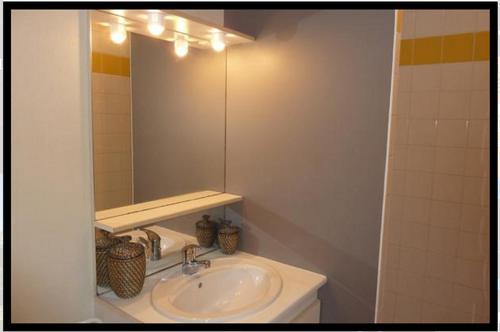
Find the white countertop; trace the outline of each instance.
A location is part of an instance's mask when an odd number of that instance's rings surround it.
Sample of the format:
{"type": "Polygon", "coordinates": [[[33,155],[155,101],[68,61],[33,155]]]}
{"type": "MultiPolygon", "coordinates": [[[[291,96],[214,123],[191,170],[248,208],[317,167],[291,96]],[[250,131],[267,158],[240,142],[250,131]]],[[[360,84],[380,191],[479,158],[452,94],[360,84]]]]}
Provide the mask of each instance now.
{"type": "MultiPolygon", "coordinates": [[[[227,256],[217,251],[201,256],[205,259],[214,259],[220,257],[244,258],[259,261],[267,264],[275,268],[280,274],[282,278],[282,287],[281,292],[273,303],[263,310],[247,317],[237,322],[247,323],[287,322],[308,307],[317,297],[317,292],[320,287],[326,283],[326,276],[268,259],[239,251],[231,256],[227,256]]],[[[112,292],[101,295],[96,299],[104,301],[139,322],[146,323],[179,323],[164,316],[155,310],[151,302],[151,292],[156,283],[163,277],[172,271],[172,269],[180,269],[180,265],[150,276],[145,279],[144,287],[139,295],[131,299],[120,299],[112,292]]]]}

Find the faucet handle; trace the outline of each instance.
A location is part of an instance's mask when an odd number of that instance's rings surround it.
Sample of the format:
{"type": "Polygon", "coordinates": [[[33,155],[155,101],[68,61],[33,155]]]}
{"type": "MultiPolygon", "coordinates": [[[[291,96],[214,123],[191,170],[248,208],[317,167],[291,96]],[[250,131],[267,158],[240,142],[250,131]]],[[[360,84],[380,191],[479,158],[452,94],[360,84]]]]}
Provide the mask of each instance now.
{"type": "Polygon", "coordinates": [[[144,228],[140,228],[138,229],[142,231],[147,234],[148,240],[153,241],[160,241],[160,236],[155,232],[151,230],[144,228]]]}
{"type": "Polygon", "coordinates": [[[182,248],[183,262],[184,263],[188,263],[193,262],[196,258],[196,253],[200,246],[195,244],[188,244],[182,248]]]}

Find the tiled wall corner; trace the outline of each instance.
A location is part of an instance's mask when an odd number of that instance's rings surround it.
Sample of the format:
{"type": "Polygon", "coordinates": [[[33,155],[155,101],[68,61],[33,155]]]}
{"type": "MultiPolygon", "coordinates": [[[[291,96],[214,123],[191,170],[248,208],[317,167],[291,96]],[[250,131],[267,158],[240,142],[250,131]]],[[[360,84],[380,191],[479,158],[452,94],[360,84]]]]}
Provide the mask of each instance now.
{"type": "Polygon", "coordinates": [[[387,186],[377,316],[378,322],[487,322],[489,318],[489,96],[489,11],[473,10],[407,10],[403,16],[399,66],[396,71],[393,108],[391,121],[387,186]]]}

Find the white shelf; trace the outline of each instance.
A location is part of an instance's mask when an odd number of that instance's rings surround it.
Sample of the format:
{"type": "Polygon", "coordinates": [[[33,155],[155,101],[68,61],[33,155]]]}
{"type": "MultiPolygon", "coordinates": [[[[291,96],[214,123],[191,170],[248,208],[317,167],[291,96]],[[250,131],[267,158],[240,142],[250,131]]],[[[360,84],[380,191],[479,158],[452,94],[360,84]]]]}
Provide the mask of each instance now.
{"type": "Polygon", "coordinates": [[[97,219],[94,224],[96,228],[102,229],[112,233],[124,231],[138,227],[153,224],[157,222],[166,220],[198,212],[205,210],[238,202],[243,200],[242,196],[226,193],[217,193],[209,196],[162,206],[150,208],[138,211],[134,210],[126,214],[110,216],[110,217],[97,219]]]}
{"type": "Polygon", "coordinates": [[[202,191],[189,193],[151,201],[135,204],[109,209],[97,211],[95,215],[97,221],[109,218],[146,210],[184,202],[215,195],[221,194],[221,192],[206,190],[208,191],[202,191]]]}

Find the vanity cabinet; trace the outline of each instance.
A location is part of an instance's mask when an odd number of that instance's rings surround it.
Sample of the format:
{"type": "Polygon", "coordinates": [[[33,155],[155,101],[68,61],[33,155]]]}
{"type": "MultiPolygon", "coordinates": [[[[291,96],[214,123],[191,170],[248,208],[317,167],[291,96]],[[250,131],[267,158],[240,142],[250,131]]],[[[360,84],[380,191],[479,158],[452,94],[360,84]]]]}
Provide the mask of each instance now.
{"type": "Polygon", "coordinates": [[[142,291],[137,297],[130,299],[120,299],[111,291],[96,298],[96,316],[105,322],[170,323],[188,322],[239,323],[318,323],[320,319],[320,302],[318,298],[318,289],[326,283],[326,276],[261,257],[242,252],[227,256],[215,251],[203,255],[203,259],[210,260],[212,266],[206,270],[202,270],[193,276],[184,276],[180,271],[180,265],[147,277],[142,291]],[[213,291],[219,281],[213,278],[216,274],[225,287],[241,288],[241,296],[235,298],[225,297],[232,309],[221,308],[206,301],[211,296],[217,297],[221,294],[213,291]],[[277,292],[271,299],[253,311],[248,311],[242,303],[230,304],[231,300],[237,302],[247,298],[257,303],[268,296],[267,292],[277,292]],[[270,278],[268,284],[254,290],[251,286],[259,282],[246,281],[252,275],[261,279],[270,278]],[[163,293],[159,293],[163,283],[174,283],[163,293]],[[212,283],[211,287],[196,293],[205,284],[212,283]],[[173,302],[167,306],[158,307],[158,303],[173,302]],[[161,296],[172,296],[168,301],[162,300],[161,296]],[[211,277],[205,277],[203,271],[214,271],[207,275],[211,277]],[[237,311],[237,307],[244,308],[240,315],[237,311]],[[225,275],[223,268],[233,272],[225,275]],[[190,289],[189,281],[196,284],[190,289]],[[231,316],[224,316],[226,312],[231,312],[231,316]],[[188,313],[179,317],[179,312],[188,313]],[[259,294],[259,299],[255,300],[255,294],[259,294]],[[208,309],[203,308],[205,301],[208,309]],[[214,311],[212,316],[210,310],[214,311]]]}

